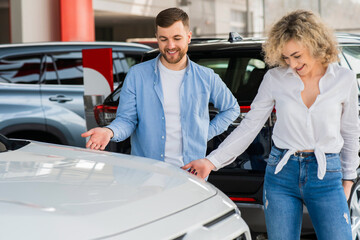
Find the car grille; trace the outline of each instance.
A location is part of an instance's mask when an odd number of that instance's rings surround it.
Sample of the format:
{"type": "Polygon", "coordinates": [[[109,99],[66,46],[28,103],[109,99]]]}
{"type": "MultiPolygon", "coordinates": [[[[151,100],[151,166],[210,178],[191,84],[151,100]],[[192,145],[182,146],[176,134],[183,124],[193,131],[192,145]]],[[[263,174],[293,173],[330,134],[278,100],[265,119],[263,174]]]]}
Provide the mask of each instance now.
{"type": "Polygon", "coordinates": [[[205,224],[204,223],[204,227],[209,228],[219,222],[220,222],[234,214],[236,214],[235,208],[234,210],[232,210],[229,212],[213,220],[205,224]]]}
{"type": "MultiPolygon", "coordinates": [[[[206,228],[209,228],[216,224],[237,213],[235,209],[232,210],[215,219],[211,221],[204,224],[202,225],[206,228]]],[[[245,233],[243,233],[237,237],[236,237],[232,240],[247,240],[245,233]]],[[[181,235],[171,240],[180,240],[184,239],[187,234],[188,233],[185,233],[181,235]]]]}

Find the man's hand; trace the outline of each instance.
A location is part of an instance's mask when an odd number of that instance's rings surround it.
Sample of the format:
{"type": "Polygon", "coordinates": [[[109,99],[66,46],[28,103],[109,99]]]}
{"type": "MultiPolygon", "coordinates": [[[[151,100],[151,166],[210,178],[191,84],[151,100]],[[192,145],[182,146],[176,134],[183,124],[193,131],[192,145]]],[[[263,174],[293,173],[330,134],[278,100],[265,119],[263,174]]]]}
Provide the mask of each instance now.
{"type": "Polygon", "coordinates": [[[345,180],[344,179],[342,184],[344,189],[345,195],[347,200],[349,200],[351,192],[351,190],[353,183],[352,181],[345,180]]]}
{"type": "Polygon", "coordinates": [[[113,137],[113,133],[111,129],[107,128],[104,128],[99,127],[91,129],[90,130],[80,135],[85,138],[90,136],[90,138],[86,145],[86,149],[87,148],[98,150],[104,150],[107,145],[112,137],[113,137]]]}
{"type": "Polygon", "coordinates": [[[203,179],[205,179],[215,167],[208,159],[205,158],[201,159],[195,160],[186,165],[181,168],[185,170],[187,170],[187,168],[189,172],[203,179]]]}

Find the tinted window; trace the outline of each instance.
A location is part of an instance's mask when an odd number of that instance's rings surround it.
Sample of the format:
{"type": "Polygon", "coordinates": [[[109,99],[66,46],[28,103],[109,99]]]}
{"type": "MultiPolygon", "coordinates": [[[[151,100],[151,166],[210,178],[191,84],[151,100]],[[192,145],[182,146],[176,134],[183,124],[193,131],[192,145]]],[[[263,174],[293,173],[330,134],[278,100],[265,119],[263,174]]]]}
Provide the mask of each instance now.
{"type": "MultiPolygon", "coordinates": [[[[46,65],[45,84],[51,84],[74,85],[83,85],[83,76],[82,53],[80,52],[73,52],[69,53],[53,54],[48,54],[46,59],[46,65]]],[[[113,79],[114,83],[122,83],[130,67],[129,63],[135,65],[139,60],[131,56],[125,57],[123,53],[119,52],[113,52],[113,79]]]]}
{"type": "MultiPolygon", "coordinates": [[[[255,53],[254,54],[248,53],[241,56],[227,55],[222,53],[223,57],[206,55],[200,56],[196,56],[192,55],[191,58],[194,62],[212,69],[217,73],[238,100],[240,106],[249,106],[256,95],[258,88],[267,70],[266,65],[262,58],[255,53]]],[[[268,156],[271,146],[271,131],[272,127],[267,125],[260,132],[244,153],[237,157],[236,161],[219,171],[239,171],[244,170],[264,171],[266,164],[265,160],[268,156]]],[[[218,146],[231,131],[233,131],[243,116],[242,114],[239,119],[233,124],[222,134],[215,137],[210,141],[208,143],[207,154],[218,147],[218,146]]],[[[213,116],[211,111],[212,107],[210,105],[210,118],[214,117],[213,116]]]]}
{"type": "Polygon", "coordinates": [[[123,82],[125,78],[126,74],[129,70],[129,66],[125,57],[121,52],[113,52],[113,79],[114,83],[118,83],[119,84],[123,82]]]}
{"type": "Polygon", "coordinates": [[[41,55],[34,55],[32,56],[18,57],[1,59],[0,64],[0,82],[10,83],[23,84],[38,84],[40,75],[41,55]]]}
{"type": "Polygon", "coordinates": [[[257,93],[257,90],[261,82],[266,71],[265,64],[263,60],[259,58],[249,57],[231,57],[227,58],[205,58],[197,59],[191,58],[196,62],[201,65],[211,68],[216,72],[225,83],[232,92],[237,99],[239,103],[246,103],[251,102],[257,93]]]}
{"type": "Polygon", "coordinates": [[[140,63],[141,59],[141,56],[131,56],[127,55],[129,56],[125,56],[126,61],[129,67],[131,67],[136,64],[139,63],[140,63]]]}
{"type": "Polygon", "coordinates": [[[113,52],[113,79],[114,83],[118,83],[118,85],[121,85],[125,79],[127,73],[132,66],[140,62],[141,60],[141,56],[140,54],[136,55],[125,55],[121,52],[113,52]]]}
{"type": "Polygon", "coordinates": [[[68,53],[48,54],[46,61],[46,65],[45,84],[52,84],[73,85],[83,85],[83,75],[82,56],[81,52],[72,52],[68,53]]]}
{"type": "Polygon", "coordinates": [[[348,63],[353,71],[357,74],[358,78],[360,78],[360,46],[343,46],[342,49],[345,59],[348,63]]]}

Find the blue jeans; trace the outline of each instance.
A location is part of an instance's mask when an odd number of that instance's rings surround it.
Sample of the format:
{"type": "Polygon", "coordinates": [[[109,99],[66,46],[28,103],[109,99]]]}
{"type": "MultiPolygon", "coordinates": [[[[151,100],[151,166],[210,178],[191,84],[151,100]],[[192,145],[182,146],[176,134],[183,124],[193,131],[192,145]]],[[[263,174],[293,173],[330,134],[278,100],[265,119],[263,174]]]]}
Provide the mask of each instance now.
{"type": "Polygon", "coordinates": [[[307,208],[315,230],[318,240],[350,240],[352,239],[350,214],[342,185],[342,176],[340,159],[339,154],[326,154],[327,164],[326,174],[323,180],[318,179],[317,174],[318,165],[314,153],[307,153],[302,157],[292,155],[287,163],[284,167],[278,174],[274,174],[276,166],[286,152],[287,151],[273,147],[267,162],[265,177],[263,198],[267,231],[269,240],[293,240],[300,239],[303,210],[303,203],[307,208]]]}

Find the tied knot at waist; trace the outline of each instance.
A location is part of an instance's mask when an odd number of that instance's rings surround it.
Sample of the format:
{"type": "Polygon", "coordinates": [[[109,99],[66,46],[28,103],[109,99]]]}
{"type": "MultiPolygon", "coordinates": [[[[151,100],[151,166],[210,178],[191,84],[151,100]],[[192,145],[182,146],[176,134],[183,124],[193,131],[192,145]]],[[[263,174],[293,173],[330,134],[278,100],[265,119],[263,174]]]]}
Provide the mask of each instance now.
{"type": "Polygon", "coordinates": [[[277,165],[275,170],[275,174],[279,173],[287,163],[292,154],[293,155],[297,157],[305,157],[313,155],[315,155],[318,165],[317,177],[321,180],[324,178],[326,171],[326,157],[325,152],[317,148],[314,149],[314,152],[304,152],[296,150],[291,149],[287,150],[276,148],[281,151],[286,151],[286,152],[284,156],[282,158],[277,165]]]}

